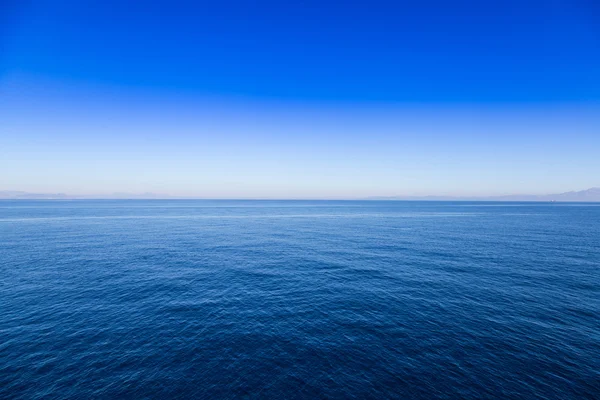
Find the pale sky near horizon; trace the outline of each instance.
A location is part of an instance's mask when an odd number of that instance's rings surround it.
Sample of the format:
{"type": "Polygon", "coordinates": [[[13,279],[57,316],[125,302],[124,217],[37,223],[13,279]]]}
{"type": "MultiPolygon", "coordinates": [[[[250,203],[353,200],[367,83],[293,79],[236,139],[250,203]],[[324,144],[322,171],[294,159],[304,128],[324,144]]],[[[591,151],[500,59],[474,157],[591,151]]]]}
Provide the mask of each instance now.
{"type": "Polygon", "coordinates": [[[191,5],[186,2],[152,2],[143,9],[112,2],[30,2],[26,8],[16,1],[4,7],[0,36],[0,189],[77,195],[151,192],[161,194],[215,198],[360,198],[369,196],[542,194],[584,189],[600,185],[600,38],[598,8],[586,0],[578,1],[482,3],[465,1],[451,7],[442,1],[420,6],[376,2],[337,9],[334,3],[321,2],[319,7],[284,5],[272,2],[191,5]]]}

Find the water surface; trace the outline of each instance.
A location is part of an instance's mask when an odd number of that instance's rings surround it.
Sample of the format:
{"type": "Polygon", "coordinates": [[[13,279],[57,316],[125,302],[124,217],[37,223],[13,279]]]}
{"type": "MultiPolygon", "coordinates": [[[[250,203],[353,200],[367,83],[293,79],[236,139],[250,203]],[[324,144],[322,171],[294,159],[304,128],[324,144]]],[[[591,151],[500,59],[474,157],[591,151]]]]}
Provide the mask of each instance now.
{"type": "Polygon", "coordinates": [[[232,398],[550,398],[600,398],[600,207],[594,204],[344,201],[0,201],[0,398],[30,399],[43,398],[232,398]]]}

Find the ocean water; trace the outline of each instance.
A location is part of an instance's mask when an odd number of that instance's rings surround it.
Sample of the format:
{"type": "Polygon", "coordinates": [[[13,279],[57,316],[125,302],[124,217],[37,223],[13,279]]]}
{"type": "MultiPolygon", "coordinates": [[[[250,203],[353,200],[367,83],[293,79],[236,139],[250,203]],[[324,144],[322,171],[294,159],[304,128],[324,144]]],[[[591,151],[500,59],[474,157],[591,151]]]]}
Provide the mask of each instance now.
{"type": "Polygon", "coordinates": [[[600,399],[600,204],[302,201],[106,201],[0,201],[0,398],[5,399],[141,399],[194,398],[203,399],[386,398],[417,399],[447,398],[600,399]]]}

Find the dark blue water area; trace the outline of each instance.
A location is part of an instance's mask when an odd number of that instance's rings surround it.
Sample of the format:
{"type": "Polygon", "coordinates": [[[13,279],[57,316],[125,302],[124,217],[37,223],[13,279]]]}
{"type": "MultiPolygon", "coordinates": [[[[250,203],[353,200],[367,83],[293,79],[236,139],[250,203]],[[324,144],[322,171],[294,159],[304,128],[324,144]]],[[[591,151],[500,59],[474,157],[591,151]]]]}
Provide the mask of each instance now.
{"type": "Polygon", "coordinates": [[[343,201],[211,201],[175,200],[87,201],[0,201],[0,399],[122,398],[127,399],[197,398],[201,399],[432,398],[479,398],[562,399],[600,398],[600,204],[343,201]]]}

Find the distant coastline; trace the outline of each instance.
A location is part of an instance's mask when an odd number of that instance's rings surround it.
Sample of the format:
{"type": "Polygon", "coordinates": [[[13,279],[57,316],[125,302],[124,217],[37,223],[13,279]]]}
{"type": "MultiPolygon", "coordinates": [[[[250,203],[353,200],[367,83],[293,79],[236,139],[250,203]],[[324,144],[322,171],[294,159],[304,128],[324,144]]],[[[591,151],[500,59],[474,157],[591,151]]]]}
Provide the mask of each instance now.
{"type": "MultiPolygon", "coordinates": [[[[231,199],[235,200],[357,200],[378,201],[393,200],[416,201],[488,201],[517,202],[600,202],[600,187],[593,187],[585,190],[543,195],[534,195],[522,194],[495,196],[437,196],[433,195],[423,196],[373,196],[364,198],[344,199],[250,199],[231,199]]],[[[72,195],[64,193],[34,193],[22,191],[0,191],[0,200],[137,200],[218,200],[211,198],[175,196],[152,193],[117,193],[101,195],[72,195]]]]}
{"type": "Polygon", "coordinates": [[[600,187],[595,187],[579,191],[573,191],[555,194],[540,195],[522,194],[494,196],[391,196],[385,197],[381,196],[373,197],[369,197],[368,200],[418,200],[423,201],[427,200],[434,201],[518,201],[541,202],[600,202],[600,187]]]}

